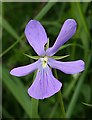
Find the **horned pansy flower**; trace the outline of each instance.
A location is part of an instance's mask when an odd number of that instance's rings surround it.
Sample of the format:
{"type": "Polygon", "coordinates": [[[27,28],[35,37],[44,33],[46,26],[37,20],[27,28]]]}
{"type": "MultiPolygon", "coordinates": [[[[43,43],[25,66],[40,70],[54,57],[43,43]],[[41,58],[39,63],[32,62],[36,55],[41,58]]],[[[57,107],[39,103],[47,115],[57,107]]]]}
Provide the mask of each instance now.
{"type": "Polygon", "coordinates": [[[31,64],[24,66],[15,68],[10,71],[10,74],[19,77],[24,76],[31,73],[36,70],[37,70],[36,78],[35,79],[33,83],[28,90],[28,94],[32,97],[36,99],[42,99],[47,98],[53,95],[58,92],[61,88],[62,87],[62,83],[54,77],[52,72],[51,69],[52,68],[58,69],[59,70],[67,74],[75,74],[80,72],[84,70],[84,62],[81,60],[65,62],[58,61],[56,60],[52,57],[65,42],[66,42],[75,34],[77,25],[76,21],[73,19],[67,19],[64,23],[56,40],[53,46],[45,50],[45,45],[47,44],[48,40],[47,35],[44,28],[43,27],[40,23],[39,21],[35,20],[30,20],[26,26],[25,30],[25,34],[27,39],[29,43],[38,55],[40,56],[38,60],[35,62],[31,64]]]}

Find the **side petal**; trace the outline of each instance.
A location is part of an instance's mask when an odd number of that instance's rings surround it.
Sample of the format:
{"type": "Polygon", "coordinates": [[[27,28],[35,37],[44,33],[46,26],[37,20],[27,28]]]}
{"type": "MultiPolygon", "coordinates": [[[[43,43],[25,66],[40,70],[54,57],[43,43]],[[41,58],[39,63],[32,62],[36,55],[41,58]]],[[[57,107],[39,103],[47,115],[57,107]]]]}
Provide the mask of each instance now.
{"type": "Polygon", "coordinates": [[[59,91],[62,86],[62,83],[61,83],[53,76],[51,71],[49,67],[47,65],[47,68],[39,70],[37,73],[35,80],[32,85],[28,90],[28,94],[32,97],[36,99],[42,99],[47,98],[53,95],[59,91]]]}
{"type": "Polygon", "coordinates": [[[61,46],[75,34],[76,30],[77,23],[76,22],[74,19],[67,19],[64,23],[58,36],[53,46],[52,47],[47,49],[46,54],[49,56],[51,56],[55,54],[61,46]]]}
{"type": "Polygon", "coordinates": [[[10,71],[10,74],[15,76],[22,77],[20,76],[24,76],[28,74],[29,74],[35,70],[38,69],[38,68],[40,64],[40,60],[37,61],[31,64],[24,66],[15,68],[10,71]]]}
{"type": "Polygon", "coordinates": [[[47,36],[45,30],[41,24],[39,24],[41,23],[36,20],[30,20],[26,26],[25,30],[25,34],[27,39],[29,43],[33,48],[39,56],[41,56],[45,54],[44,47],[44,46],[47,42],[47,36]]]}
{"type": "Polygon", "coordinates": [[[67,74],[75,74],[83,71],[84,69],[84,65],[85,67],[84,61],[80,60],[68,62],[63,62],[57,61],[51,58],[49,58],[48,63],[52,68],[58,69],[67,74]]]}

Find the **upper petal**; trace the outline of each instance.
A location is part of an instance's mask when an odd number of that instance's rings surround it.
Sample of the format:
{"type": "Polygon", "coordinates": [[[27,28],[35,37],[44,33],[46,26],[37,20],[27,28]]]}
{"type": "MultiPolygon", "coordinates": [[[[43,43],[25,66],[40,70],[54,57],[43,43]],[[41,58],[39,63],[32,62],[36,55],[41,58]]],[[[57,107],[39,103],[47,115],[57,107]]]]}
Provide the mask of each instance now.
{"type": "Polygon", "coordinates": [[[48,63],[52,68],[58,69],[67,74],[75,74],[83,71],[85,66],[84,61],[80,60],[68,62],[63,62],[57,61],[51,58],[49,58],[48,63]]]}
{"type": "Polygon", "coordinates": [[[40,66],[40,60],[37,61],[31,64],[24,66],[15,68],[10,71],[10,74],[15,76],[22,77],[20,76],[24,76],[28,74],[29,74],[35,70],[38,69],[39,65],[40,66]]]}
{"type": "Polygon", "coordinates": [[[53,95],[59,91],[62,85],[62,83],[61,83],[53,76],[51,71],[49,67],[47,66],[45,69],[41,68],[42,69],[38,70],[35,80],[32,85],[28,90],[28,94],[32,97],[36,99],[42,99],[47,98],[53,95]]]}
{"type": "Polygon", "coordinates": [[[76,22],[74,19],[67,19],[64,23],[58,36],[53,46],[52,47],[47,49],[46,54],[49,56],[51,56],[55,54],[61,46],[75,34],[76,30],[77,23],[76,22]]]}
{"type": "Polygon", "coordinates": [[[44,27],[40,24],[41,23],[36,20],[30,20],[26,26],[25,30],[25,34],[27,39],[29,43],[33,48],[39,56],[41,56],[45,54],[44,47],[44,46],[47,42],[47,35],[44,28],[42,28],[44,27]]]}

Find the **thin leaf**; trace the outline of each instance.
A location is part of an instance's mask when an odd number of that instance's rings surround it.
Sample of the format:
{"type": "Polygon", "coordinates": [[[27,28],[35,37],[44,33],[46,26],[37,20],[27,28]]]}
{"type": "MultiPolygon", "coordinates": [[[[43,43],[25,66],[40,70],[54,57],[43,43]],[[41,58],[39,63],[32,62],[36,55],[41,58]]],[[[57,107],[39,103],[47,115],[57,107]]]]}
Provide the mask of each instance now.
{"type": "Polygon", "coordinates": [[[45,48],[46,51],[49,47],[49,37],[45,48]]]}
{"type": "MultiPolygon", "coordinates": [[[[31,98],[31,105],[32,103],[31,110],[31,114],[33,119],[35,115],[35,118],[40,118],[38,114],[38,110],[39,100],[37,100],[33,98],[31,98]]],[[[35,79],[37,71],[34,72],[33,81],[35,79]]]]}
{"type": "Polygon", "coordinates": [[[29,96],[28,98],[27,90],[20,80],[18,78],[12,77],[12,80],[9,75],[9,71],[4,67],[3,68],[3,82],[10,91],[12,94],[22,107],[29,116],[30,118],[34,117],[35,119],[35,116],[33,116],[31,106],[32,108],[32,102],[33,104],[32,100],[30,100],[29,96]]]}
{"type": "Polygon", "coordinates": [[[34,118],[39,118],[38,112],[38,108],[39,100],[37,100],[33,98],[31,98],[31,105],[32,103],[31,109],[32,113],[31,111],[32,117],[33,118],[36,117],[34,118]]]}
{"type": "Polygon", "coordinates": [[[0,58],[1,57],[11,50],[11,49],[19,43],[23,37],[22,35],[19,39],[19,41],[18,39],[15,43],[14,41],[14,44],[13,44],[3,52],[0,54],[0,58]]]}
{"type": "Polygon", "coordinates": [[[39,56],[32,56],[24,53],[24,55],[32,59],[35,59],[36,60],[40,58],[39,56]]]}
{"type": "Polygon", "coordinates": [[[86,18],[85,20],[86,16],[85,18],[85,12],[87,11],[83,12],[82,5],[80,2],[76,2],[76,7],[74,2],[73,4],[71,1],[71,11],[73,18],[75,16],[77,23],[78,21],[78,27],[79,25],[77,32],[78,33],[77,36],[80,36],[81,39],[80,39],[83,44],[83,45],[85,52],[84,51],[85,56],[85,58],[88,53],[87,52],[89,48],[90,36],[90,34],[88,24],[86,18]]]}
{"type": "Polygon", "coordinates": [[[49,118],[53,118],[53,116],[54,116],[58,106],[58,102],[56,102],[56,103],[53,107],[51,113],[49,114],[49,118]]]}
{"type": "Polygon", "coordinates": [[[59,51],[68,47],[72,45],[73,44],[66,44],[62,46],[59,48],[59,51]]]}
{"type": "Polygon", "coordinates": [[[13,28],[3,17],[1,18],[1,16],[0,17],[0,25],[1,23],[2,25],[2,26],[5,30],[6,28],[6,31],[10,33],[14,38],[18,40],[19,38],[18,34],[17,34],[13,28]],[[3,19],[2,20],[2,24],[1,22],[1,19],[3,19]]]}
{"type": "Polygon", "coordinates": [[[21,35],[21,37],[19,37],[15,30],[13,28],[5,19],[0,16],[0,24],[9,34],[10,32],[10,35],[14,37],[16,40],[17,41],[13,43],[15,44],[13,44],[2,53],[0,54],[0,58],[1,57],[7,53],[9,51],[16,45],[19,43],[24,36],[24,34],[21,35]]]}
{"type": "Polygon", "coordinates": [[[63,97],[64,98],[68,98],[70,94],[73,90],[73,88],[74,88],[76,83],[78,79],[76,78],[74,79],[72,79],[72,80],[64,90],[63,94],[64,92],[63,97]]]}
{"type": "Polygon", "coordinates": [[[89,107],[92,107],[92,104],[90,104],[82,102],[82,104],[83,104],[89,107]]]}
{"type": "Polygon", "coordinates": [[[67,55],[63,56],[53,56],[51,57],[57,60],[63,59],[70,56],[71,55],[67,55]]]}
{"type": "Polygon", "coordinates": [[[47,12],[54,6],[56,2],[48,2],[39,13],[34,19],[40,20],[40,18],[41,20],[43,16],[46,15],[47,12]]]}
{"type": "Polygon", "coordinates": [[[89,54],[88,59],[86,65],[86,69],[85,70],[82,74],[77,84],[73,95],[70,101],[70,103],[67,110],[66,115],[67,118],[70,118],[74,111],[75,106],[78,99],[78,97],[80,93],[81,87],[85,78],[88,71],[88,70],[90,63],[91,57],[89,54]]]}

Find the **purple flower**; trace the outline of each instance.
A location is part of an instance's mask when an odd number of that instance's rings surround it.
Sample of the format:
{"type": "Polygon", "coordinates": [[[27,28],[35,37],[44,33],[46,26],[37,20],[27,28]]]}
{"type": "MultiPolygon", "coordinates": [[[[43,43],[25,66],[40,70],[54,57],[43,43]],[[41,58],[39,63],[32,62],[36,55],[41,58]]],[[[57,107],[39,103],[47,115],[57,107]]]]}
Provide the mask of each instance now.
{"type": "Polygon", "coordinates": [[[75,20],[73,19],[67,19],[64,23],[60,32],[53,46],[49,48],[48,47],[46,51],[45,48],[45,46],[48,41],[47,35],[44,28],[43,27],[38,21],[34,20],[30,20],[28,24],[26,25],[25,32],[26,37],[29,43],[33,48],[35,51],[40,57],[37,61],[29,65],[24,66],[15,68],[10,71],[10,74],[16,76],[21,77],[19,76],[24,76],[31,73],[32,72],[36,70],[37,70],[37,74],[35,79],[33,83],[29,89],[28,90],[28,94],[32,97],[36,99],[42,99],[47,98],[53,95],[58,92],[61,88],[62,87],[62,83],[57,80],[53,75],[51,69],[52,68],[58,69],[67,74],[75,74],[80,72],[84,70],[84,62],[81,60],[74,61],[68,62],[61,62],[54,59],[51,56],[55,54],[62,45],[67,41],[74,35],[76,31],[76,27],[77,25],[75,20]]]}

